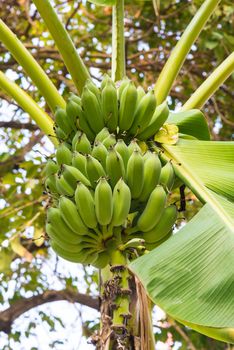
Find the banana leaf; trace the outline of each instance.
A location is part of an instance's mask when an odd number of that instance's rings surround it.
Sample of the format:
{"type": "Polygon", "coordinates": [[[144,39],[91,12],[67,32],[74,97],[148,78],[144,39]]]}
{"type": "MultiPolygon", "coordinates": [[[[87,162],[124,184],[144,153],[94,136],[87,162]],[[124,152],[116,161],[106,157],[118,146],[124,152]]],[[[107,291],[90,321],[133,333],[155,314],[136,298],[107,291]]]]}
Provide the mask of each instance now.
{"type": "Polygon", "coordinates": [[[170,113],[166,122],[170,124],[174,124],[178,126],[179,130],[179,132],[184,134],[193,136],[198,139],[203,140],[210,140],[210,136],[209,131],[206,120],[204,115],[200,110],[196,109],[192,109],[192,110],[180,112],[174,112],[176,113],[170,112],[170,113]]]}
{"type": "Polygon", "coordinates": [[[200,332],[225,342],[234,343],[234,209],[234,142],[180,141],[176,146],[163,145],[167,158],[171,159],[177,174],[194,192],[204,204],[202,208],[187,225],[182,228],[167,241],[153,251],[130,264],[130,268],[138,277],[145,287],[151,299],[170,315],[182,323],[200,332]]]}

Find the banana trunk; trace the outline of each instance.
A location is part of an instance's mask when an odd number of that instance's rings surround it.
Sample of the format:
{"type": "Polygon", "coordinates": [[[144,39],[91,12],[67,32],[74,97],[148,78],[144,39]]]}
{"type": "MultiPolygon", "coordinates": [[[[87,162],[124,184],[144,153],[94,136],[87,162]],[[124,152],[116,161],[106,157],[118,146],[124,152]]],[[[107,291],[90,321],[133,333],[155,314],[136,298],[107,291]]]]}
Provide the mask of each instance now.
{"type": "Polygon", "coordinates": [[[101,303],[100,309],[101,311],[101,326],[99,334],[93,337],[93,342],[98,350],[115,350],[119,349],[128,350],[137,350],[141,349],[148,350],[155,350],[154,336],[152,328],[151,315],[151,308],[145,290],[138,280],[127,270],[127,259],[123,252],[118,250],[112,253],[111,264],[101,270],[100,279],[101,303]]]}

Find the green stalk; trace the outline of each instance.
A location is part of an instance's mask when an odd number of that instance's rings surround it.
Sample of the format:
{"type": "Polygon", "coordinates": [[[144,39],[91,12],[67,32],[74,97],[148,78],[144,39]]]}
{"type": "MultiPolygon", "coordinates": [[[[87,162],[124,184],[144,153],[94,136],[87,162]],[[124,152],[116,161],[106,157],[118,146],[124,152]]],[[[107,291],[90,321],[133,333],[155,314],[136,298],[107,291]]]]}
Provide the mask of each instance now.
{"type": "Polygon", "coordinates": [[[183,64],[190,49],[213,12],[218,4],[222,0],[206,0],[202,5],[195,15],[190,23],[185,30],[183,34],[177,44],[173,50],[162,71],[160,74],[155,86],[155,94],[158,104],[161,104],[167,97],[178,74],[183,64]]]}
{"type": "Polygon", "coordinates": [[[5,23],[0,19],[0,40],[12,54],[38,88],[48,104],[51,110],[54,112],[57,106],[65,108],[66,104],[64,100],[57,90],[56,88],[44,71],[29,52],[11,30],[7,27],[5,23]]]}
{"type": "Polygon", "coordinates": [[[187,110],[191,109],[196,108],[200,109],[206,102],[223,83],[234,71],[234,52],[228,56],[213,72],[202,84],[193,94],[189,99],[183,106],[181,110],[187,110]]]}
{"type": "Polygon", "coordinates": [[[86,80],[91,78],[87,69],[79,55],[69,35],[62,24],[53,8],[53,7],[49,0],[33,0],[45,23],[57,46],[59,51],[70,74],[76,87],[81,95],[86,80]]]}
{"type": "MultiPolygon", "coordinates": [[[[125,324],[123,315],[129,315],[129,309],[130,299],[129,295],[117,295],[115,302],[117,308],[113,310],[113,327],[120,327],[124,325],[125,324]]],[[[124,290],[129,290],[129,273],[127,269],[127,260],[125,254],[117,249],[117,250],[112,253],[111,260],[111,264],[113,267],[118,266],[123,266],[123,270],[117,271],[117,275],[121,276],[121,278],[120,287],[124,290]]],[[[116,272],[112,272],[113,274],[113,279],[116,275],[116,272]]]]}
{"type": "Polygon", "coordinates": [[[56,145],[58,144],[53,128],[53,122],[49,115],[44,112],[34,101],[27,93],[22,90],[19,86],[8,79],[3,72],[0,71],[0,88],[4,90],[7,94],[11,96],[25,112],[27,112],[40,128],[45,134],[51,137],[51,141],[56,145]]]}
{"type": "Polygon", "coordinates": [[[124,0],[117,0],[116,6],[113,6],[112,15],[112,77],[113,81],[122,80],[126,74],[125,63],[125,51],[124,28],[124,0]]]}

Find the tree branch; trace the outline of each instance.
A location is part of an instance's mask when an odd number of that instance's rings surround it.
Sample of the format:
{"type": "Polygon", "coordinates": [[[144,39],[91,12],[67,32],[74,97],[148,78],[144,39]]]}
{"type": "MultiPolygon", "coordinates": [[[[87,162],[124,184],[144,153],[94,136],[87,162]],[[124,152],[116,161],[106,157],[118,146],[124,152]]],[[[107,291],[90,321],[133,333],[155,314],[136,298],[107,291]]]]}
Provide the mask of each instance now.
{"type": "Polygon", "coordinates": [[[2,162],[0,162],[0,177],[5,176],[3,175],[9,172],[16,167],[19,163],[23,161],[25,156],[32,148],[35,145],[39,142],[43,135],[41,131],[39,134],[35,135],[34,134],[28,144],[11,157],[10,157],[6,160],[2,162]]]}
{"type": "Polygon", "coordinates": [[[0,121],[0,128],[10,128],[19,130],[23,129],[27,129],[31,131],[33,131],[38,130],[38,126],[31,123],[22,123],[14,121],[10,121],[4,122],[6,121],[0,121]]]}
{"type": "Polygon", "coordinates": [[[11,332],[11,328],[14,321],[20,316],[24,313],[37,306],[43,305],[44,304],[50,302],[65,300],[72,303],[79,303],[83,305],[87,306],[96,310],[99,310],[99,301],[97,297],[91,297],[91,296],[73,291],[73,290],[66,289],[61,291],[51,290],[45,291],[44,293],[28,298],[23,298],[14,302],[10,307],[0,313],[0,330],[8,334],[11,332]]]}

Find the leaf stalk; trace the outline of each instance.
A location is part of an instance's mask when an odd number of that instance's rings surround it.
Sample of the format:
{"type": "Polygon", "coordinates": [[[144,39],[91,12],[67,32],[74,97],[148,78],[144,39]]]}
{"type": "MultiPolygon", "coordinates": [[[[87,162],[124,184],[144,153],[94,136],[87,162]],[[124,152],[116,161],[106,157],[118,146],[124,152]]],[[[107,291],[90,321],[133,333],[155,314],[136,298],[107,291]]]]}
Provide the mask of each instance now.
{"type": "Polygon", "coordinates": [[[43,111],[31,97],[16,84],[8,79],[3,72],[0,71],[0,88],[4,90],[7,94],[11,96],[25,112],[27,112],[40,128],[47,136],[49,136],[54,145],[57,145],[58,143],[56,136],[53,129],[53,121],[46,112],[43,111]]]}
{"type": "Polygon", "coordinates": [[[200,86],[183,106],[181,109],[185,111],[195,108],[201,109],[206,102],[215,92],[223,83],[234,71],[234,51],[226,58],[200,86]]]}
{"type": "Polygon", "coordinates": [[[199,9],[195,15],[192,20],[186,28],[183,34],[175,47],[172,52],[164,67],[163,68],[155,85],[155,94],[158,104],[161,104],[167,97],[178,74],[182,66],[191,47],[196,40],[200,33],[203,28],[218,4],[222,0],[206,0],[199,9]]]}
{"type": "Polygon", "coordinates": [[[56,88],[47,75],[34,58],[21,42],[2,20],[0,18],[0,40],[12,54],[16,60],[22,67],[38,88],[48,104],[51,110],[54,112],[57,106],[65,108],[66,104],[64,100],[56,88]]]}

